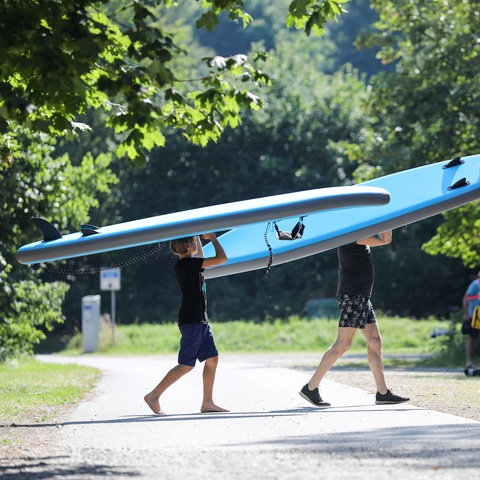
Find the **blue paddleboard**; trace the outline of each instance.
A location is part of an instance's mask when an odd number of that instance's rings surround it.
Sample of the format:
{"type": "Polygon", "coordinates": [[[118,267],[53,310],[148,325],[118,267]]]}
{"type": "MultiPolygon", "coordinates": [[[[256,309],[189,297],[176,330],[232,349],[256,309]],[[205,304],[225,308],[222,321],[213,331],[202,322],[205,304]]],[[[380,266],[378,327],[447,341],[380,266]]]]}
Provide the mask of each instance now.
{"type": "Polygon", "coordinates": [[[389,193],[384,189],[373,186],[348,186],[323,188],[284,194],[187,210],[99,228],[93,225],[81,225],[81,232],[63,235],[48,221],[38,218],[32,220],[43,232],[44,240],[23,246],[18,249],[16,257],[20,263],[30,264],[60,260],[153,243],[193,235],[229,229],[253,223],[293,217],[327,209],[341,208],[358,205],[383,205],[389,201],[389,193]]]}
{"type": "MultiPolygon", "coordinates": [[[[321,212],[306,216],[303,220],[305,227],[303,237],[291,241],[278,239],[272,225],[267,222],[238,228],[221,235],[219,239],[228,256],[228,262],[204,272],[207,279],[244,272],[281,264],[325,251],[378,233],[382,231],[393,229],[421,220],[460,206],[480,198],[480,154],[428,165],[404,171],[365,182],[357,186],[363,186],[384,188],[390,192],[390,202],[382,207],[361,206],[321,212]],[[272,251],[272,257],[265,240],[265,232],[272,251]]],[[[290,230],[293,226],[292,220],[277,222],[279,230],[290,230]]],[[[212,256],[214,252],[212,245],[208,243],[204,248],[205,256],[212,256]]]]}

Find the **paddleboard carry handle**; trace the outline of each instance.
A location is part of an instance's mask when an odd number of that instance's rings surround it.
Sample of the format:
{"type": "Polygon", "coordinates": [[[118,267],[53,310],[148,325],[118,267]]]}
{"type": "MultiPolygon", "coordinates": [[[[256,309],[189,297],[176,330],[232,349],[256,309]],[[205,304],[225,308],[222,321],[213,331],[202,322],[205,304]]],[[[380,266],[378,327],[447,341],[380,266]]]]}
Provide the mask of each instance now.
{"type": "Polygon", "coordinates": [[[458,157],[455,157],[442,167],[444,169],[450,168],[453,167],[458,166],[464,163],[464,162],[460,156],[456,156],[458,157]]]}
{"type": "Polygon", "coordinates": [[[302,238],[305,227],[303,223],[303,218],[305,217],[300,217],[298,222],[293,229],[292,232],[280,231],[277,225],[275,221],[274,223],[273,221],[275,229],[277,233],[277,238],[280,240],[294,240],[298,238],[302,238]]]}
{"type": "Polygon", "coordinates": [[[463,177],[452,185],[448,187],[448,190],[452,190],[470,185],[470,182],[467,181],[465,177],[463,177]]]}
{"type": "Polygon", "coordinates": [[[88,236],[96,234],[100,233],[99,232],[99,227],[89,224],[85,224],[81,225],[81,230],[83,237],[88,236]]]}
{"type": "Polygon", "coordinates": [[[31,217],[31,222],[41,230],[43,234],[45,243],[46,242],[62,238],[62,234],[49,222],[43,218],[39,217],[31,217]]]}

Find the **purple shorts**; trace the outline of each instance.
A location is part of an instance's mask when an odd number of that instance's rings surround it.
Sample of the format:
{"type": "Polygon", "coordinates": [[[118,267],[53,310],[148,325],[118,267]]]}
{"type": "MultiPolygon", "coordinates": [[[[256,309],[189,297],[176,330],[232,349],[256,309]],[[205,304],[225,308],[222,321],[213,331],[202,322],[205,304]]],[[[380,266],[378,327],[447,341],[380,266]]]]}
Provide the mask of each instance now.
{"type": "Polygon", "coordinates": [[[370,299],[361,295],[342,295],[337,298],[338,305],[340,312],[340,316],[339,327],[350,327],[360,329],[364,329],[367,324],[376,323],[376,316],[372,305],[370,299]]]}
{"type": "Polygon", "coordinates": [[[197,323],[192,324],[187,324],[179,326],[181,334],[180,347],[178,355],[178,363],[182,365],[195,366],[197,358],[201,362],[212,357],[218,356],[218,352],[214,342],[213,335],[209,324],[197,323]]]}

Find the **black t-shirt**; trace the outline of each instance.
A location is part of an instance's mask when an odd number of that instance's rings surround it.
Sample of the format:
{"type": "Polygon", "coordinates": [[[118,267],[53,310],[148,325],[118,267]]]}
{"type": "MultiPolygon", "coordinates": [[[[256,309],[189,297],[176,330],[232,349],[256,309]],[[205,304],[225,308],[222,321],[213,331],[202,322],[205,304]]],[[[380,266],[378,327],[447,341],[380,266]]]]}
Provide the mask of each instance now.
{"type": "Polygon", "coordinates": [[[182,293],[182,301],[178,316],[178,324],[181,325],[195,323],[208,323],[206,292],[206,284],[203,275],[204,268],[202,268],[203,258],[194,257],[179,259],[175,267],[175,274],[182,293]]]}
{"type": "Polygon", "coordinates": [[[371,296],[374,280],[374,268],[371,255],[370,247],[366,245],[360,245],[356,243],[351,243],[338,248],[339,271],[337,295],[362,295],[368,298],[371,296]]]}

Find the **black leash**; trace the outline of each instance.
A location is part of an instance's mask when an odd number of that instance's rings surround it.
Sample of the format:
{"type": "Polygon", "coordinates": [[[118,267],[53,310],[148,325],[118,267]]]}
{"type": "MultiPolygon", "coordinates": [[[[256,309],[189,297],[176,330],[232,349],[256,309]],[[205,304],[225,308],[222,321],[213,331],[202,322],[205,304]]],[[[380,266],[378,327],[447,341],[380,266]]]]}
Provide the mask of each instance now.
{"type": "Polygon", "coordinates": [[[91,267],[74,269],[72,268],[54,268],[49,264],[46,265],[43,270],[39,268],[38,273],[44,272],[49,273],[69,275],[91,275],[100,273],[103,270],[115,268],[120,268],[129,266],[144,260],[153,255],[156,254],[158,260],[158,255],[162,248],[162,244],[158,243],[152,248],[144,252],[124,261],[105,266],[91,267]]]}
{"type": "Polygon", "coordinates": [[[268,232],[270,225],[270,221],[267,225],[264,235],[265,242],[268,248],[269,252],[269,258],[266,269],[265,275],[265,279],[266,279],[271,269],[271,268],[273,261],[273,251],[271,246],[268,240],[268,232]]]}

